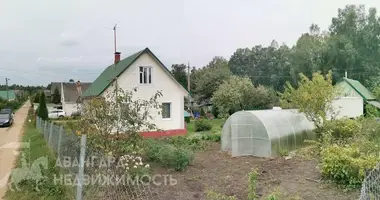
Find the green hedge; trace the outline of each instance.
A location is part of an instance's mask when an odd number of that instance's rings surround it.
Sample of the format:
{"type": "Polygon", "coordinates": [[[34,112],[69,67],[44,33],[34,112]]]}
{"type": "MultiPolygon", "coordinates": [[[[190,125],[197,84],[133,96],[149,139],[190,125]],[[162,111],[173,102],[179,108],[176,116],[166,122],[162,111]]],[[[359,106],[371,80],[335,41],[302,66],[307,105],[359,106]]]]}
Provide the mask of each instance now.
{"type": "Polygon", "coordinates": [[[22,106],[23,104],[24,103],[16,100],[12,100],[10,101],[0,102],[0,109],[7,108],[11,108],[12,110],[16,110],[22,106]]]}

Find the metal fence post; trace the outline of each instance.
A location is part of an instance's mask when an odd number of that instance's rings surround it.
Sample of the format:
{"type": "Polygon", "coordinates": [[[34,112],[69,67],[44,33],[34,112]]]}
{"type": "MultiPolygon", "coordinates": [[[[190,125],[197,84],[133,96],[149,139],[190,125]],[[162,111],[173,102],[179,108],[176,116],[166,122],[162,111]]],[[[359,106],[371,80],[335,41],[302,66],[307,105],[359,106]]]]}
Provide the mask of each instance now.
{"type": "Polygon", "coordinates": [[[47,127],[47,123],[48,122],[44,121],[44,125],[43,134],[45,134],[47,127]]]}
{"type": "Polygon", "coordinates": [[[80,200],[82,199],[82,195],[84,178],[84,165],[86,152],[86,135],[82,135],[81,137],[80,150],[80,160],[78,172],[78,182],[76,196],[76,200],[80,200]]]}
{"type": "Polygon", "coordinates": [[[59,133],[58,137],[57,152],[58,158],[60,157],[60,153],[61,145],[62,134],[64,134],[64,130],[63,126],[60,126],[59,132],[58,135],[59,133]]]}
{"type": "Polygon", "coordinates": [[[51,122],[50,127],[49,133],[48,138],[49,136],[48,141],[49,146],[51,146],[52,135],[53,129],[53,124],[54,126],[53,122],[51,122]]]}

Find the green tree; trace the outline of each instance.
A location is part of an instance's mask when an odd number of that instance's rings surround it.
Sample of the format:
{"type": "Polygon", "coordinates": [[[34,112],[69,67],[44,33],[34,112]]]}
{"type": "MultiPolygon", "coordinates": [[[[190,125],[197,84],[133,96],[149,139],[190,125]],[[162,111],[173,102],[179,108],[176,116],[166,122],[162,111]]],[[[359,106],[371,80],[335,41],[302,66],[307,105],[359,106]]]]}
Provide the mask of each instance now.
{"type": "Polygon", "coordinates": [[[61,96],[57,87],[55,87],[54,92],[52,96],[52,103],[57,104],[59,104],[61,101],[61,96]]]}
{"type": "Polygon", "coordinates": [[[248,76],[255,86],[260,85],[268,86],[272,87],[277,90],[282,90],[284,85],[286,81],[290,80],[290,67],[289,56],[291,52],[291,49],[285,45],[278,46],[278,44],[274,39],[269,47],[264,47],[260,45],[256,45],[251,49],[246,48],[244,49],[237,49],[235,53],[231,57],[228,64],[229,68],[234,75],[243,76],[248,76]]]}
{"type": "Polygon", "coordinates": [[[39,96],[40,97],[39,101],[39,105],[37,110],[38,114],[37,114],[41,119],[46,120],[48,119],[48,112],[46,104],[46,100],[44,92],[42,91],[39,96]]]}
{"type": "Polygon", "coordinates": [[[206,66],[202,69],[194,73],[198,73],[194,81],[195,83],[195,89],[194,93],[196,97],[199,101],[210,100],[213,94],[223,82],[223,81],[228,79],[231,75],[231,73],[229,69],[228,68],[228,61],[225,59],[221,57],[214,57],[212,61],[206,66]]]}
{"type": "Polygon", "coordinates": [[[218,110],[220,115],[225,116],[232,113],[241,110],[265,109],[271,107],[276,101],[275,94],[263,86],[254,87],[251,81],[248,77],[244,77],[232,76],[231,78],[220,85],[218,89],[214,94],[212,100],[213,104],[218,110]]]}
{"type": "Polygon", "coordinates": [[[171,72],[173,76],[183,87],[187,89],[187,84],[188,86],[187,79],[187,66],[184,64],[173,64],[172,67],[171,72]]]}
{"type": "Polygon", "coordinates": [[[312,74],[312,79],[310,79],[301,73],[300,76],[300,80],[298,83],[298,88],[295,88],[288,83],[287,83],[285,91],[281,95],[281,106],[285,108],[294,108],[304,113],[308,120],[312,121],[319,128],[323,125],[327,118],[329,113],[333,113],[333,109],[331,104],[333,100],[336,96],[338,91],[333,87],[332,82],[332,73],[331,71],[325,76],[317,72],[312,74]]]}
{"type": "Polygon", "coordinates": [[[39,103],[40,99],[40,92],[36,92],[34,96],[34,101],[33,99],[34,103],[39,103]]]}

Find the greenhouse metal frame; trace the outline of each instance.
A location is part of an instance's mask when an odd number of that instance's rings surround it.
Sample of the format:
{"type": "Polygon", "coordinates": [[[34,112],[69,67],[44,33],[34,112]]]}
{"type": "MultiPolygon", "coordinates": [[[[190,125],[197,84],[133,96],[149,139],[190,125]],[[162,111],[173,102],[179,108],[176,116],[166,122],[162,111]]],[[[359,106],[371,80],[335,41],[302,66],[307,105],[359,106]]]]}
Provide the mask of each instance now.
{"type": "Polygon", "coordinates": [[[293,109],[289,109],[287,110],[268,110],[240,111],[235,113],[228,118],[223,127],[222,134],[222,151],[230,151],[233,157],[250,155],[260,157],[265,157],[278,156],[281,152],[294,150],[304,145],[304,140],[314,140],[316,136],[313,130],[315,126],[305,116],[305,115],[293,109]]]}

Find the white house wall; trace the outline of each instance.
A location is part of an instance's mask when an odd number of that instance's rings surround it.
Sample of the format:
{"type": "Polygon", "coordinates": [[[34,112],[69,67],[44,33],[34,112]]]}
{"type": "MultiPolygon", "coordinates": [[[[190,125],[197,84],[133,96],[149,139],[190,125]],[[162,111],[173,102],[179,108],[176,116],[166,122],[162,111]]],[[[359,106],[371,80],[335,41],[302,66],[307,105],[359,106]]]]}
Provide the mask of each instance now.
{"type": "MultiPolygon", "coordinates": [[[[145,99],[149,99],[159,90],[161,89],[163,96],[157,100],[161,103],[171,103],[171,119],[162,119],[162,116],[155,111],[152,110],[151,115],[155,118],[153,122],[158,128],[164,130],[183,129],[185,128],[184,121],[184,98],[187,94],[185,90],[181,86],[175,82],[172,78],[160,65],[155,59],[148,54],[146,52],[138,58],[127,70],[118,77],[117,81],[118,87],[124,90],[130,90],[137,86],[138,88],[134,98],[145,99]],[[139,66],[147,66],[152,67],[152,84],[139,84],[139,66]]],[[[106,94],[114,89],[114,83],[109,87],[102,93],[103,98],[108,96],[106,94]]]]}
{"type": "Polygon", "coordinates": [[[77,112],[78,110],[78,104],[76,103],[63,103],[63,109],[67,116],[71,116],[71,114],[77,112]]]}
{"type": "Polygon", "coordinates": [[[335,113],[336,114],[330,113],[329,112],[328,119],[330,119],[335,116],[336,119],[343,118],[343,117],[354,118],[363,115],[363,99],[360,97],[341,97],[334,100],[333,99],[332,106],[335,113]]]}

